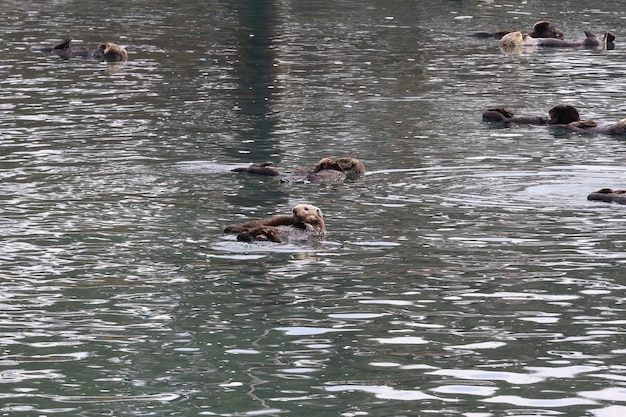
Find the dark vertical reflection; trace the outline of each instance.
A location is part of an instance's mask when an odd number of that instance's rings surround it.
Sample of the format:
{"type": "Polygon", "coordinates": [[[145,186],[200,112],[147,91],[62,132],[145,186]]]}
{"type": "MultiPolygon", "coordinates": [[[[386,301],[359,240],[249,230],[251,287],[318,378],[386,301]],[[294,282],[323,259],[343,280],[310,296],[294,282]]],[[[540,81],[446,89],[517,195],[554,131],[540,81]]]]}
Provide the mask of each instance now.
{"type": "Polygon", "coordinates": [[[238,65],[235,69],[238,85],[237,95],[239,99],[237,105],[243,119],[242,128],[239,132],[243,149],[234,149],[237,153],[242,150],[246,150],[246,160],[264,161],[276,158],[277,149],[272,133],[277,122],[276,116],[272,110],[276,74],[274,40],[277,21],[276,10],[272,0],[241,0],[236,2],[240,19],[239,38],[237,44],[239,55],[238,65]]]}

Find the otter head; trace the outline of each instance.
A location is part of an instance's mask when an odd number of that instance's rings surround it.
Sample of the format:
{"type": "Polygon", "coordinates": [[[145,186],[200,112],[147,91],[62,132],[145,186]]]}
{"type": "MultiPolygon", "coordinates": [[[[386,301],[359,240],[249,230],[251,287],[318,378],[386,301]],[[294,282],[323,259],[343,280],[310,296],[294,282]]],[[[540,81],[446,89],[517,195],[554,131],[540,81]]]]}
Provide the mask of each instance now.
{"type": "Polygon", "coordinates": [[[523,34],[518,31],[514,31],[516,32],[511,32],[505,35],[500,39],[499,44],[501,47],[508,48],[512,48],[517,46],[521,46],[523,43],[523,34]]]}
{"type": "Polygon", "coordinates": [[[293,222],[293,226],[321,235],[323,235],[325,231],[325,226],[322,210],[313,205],[307,204],[298,204],[292,208],[293,222]]]}
{"type": "Polygon", "coordinates": [[[580,121],[580,117],[578,112],[576,108],[572,106],[568,105],[557,105],[550,109],[548,113],[550,117],[549,124],[567,124],[580,121]]]}
{"type": "Polygon", "coordinates": [[[537,40],[528,35],[528,34],[517,31],[508,34],[501,38],[499,45],[502,50],[507,53],[521,53],[524,51],[523,47],[532,47],[537,45],[537,40]]]}
{"type": "Polygon", "coordinates": [[[363,163],[359,160],[355,158],[337,158],[336,162],[342,170],[344,172],[347,174],[356,174],[360,175],[365,173],[365,168],[363,163]]]}
{"type": "Polygon", "coordinates": [[[322,158],[314,168],[313,172],[317,173],[323,170],[334,170],[338,171],[343,172],[348,175],[353,174],[358,174],[360,175],[365,173],[365,168],[363,163],[359,160],[355,158],[340,158],[336,159],[330,158],[322,158]]]}
{"type": "Polygon", "coordinates": [[[323,170],[332,170],[343,171],[342,169],[335,159],[326,157],[326,158],[321,159],[314,168],[313,172],[319,172],[323,170]]]}
{"type": "Polygon", "coordinates": [[[551,22],[547,21],[538,21],[533,27],[533,32],[530,33],[530,36],[534,38],[550,38],[563,39],[564,37],[563,33],[554,26],[551,22]]]}
{"type": "Polygon", "coordinates": [[[112,43],[107,42],[100,45],[97,52],[101,55],[104,60],[109,61],[123,61],[127,59],[128,55],[126,50],[122,46],[112,43]]]}

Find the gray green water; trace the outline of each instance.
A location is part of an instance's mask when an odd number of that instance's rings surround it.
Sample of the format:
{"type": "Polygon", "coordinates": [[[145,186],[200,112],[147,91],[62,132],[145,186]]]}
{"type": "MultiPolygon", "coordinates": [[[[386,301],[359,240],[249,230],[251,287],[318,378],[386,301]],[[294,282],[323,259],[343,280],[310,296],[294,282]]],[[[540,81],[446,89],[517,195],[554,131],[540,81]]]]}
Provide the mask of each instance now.
{"type": "Polygon", "coordinates": [[[626,3],[569,1],[190,1],[5,1],[0,8],[3,59],[0,63],[0,415],[15,416],[282,416],[572,416],[621,417],[626,411],[625,322],[625,207],[585,201],[588,193],[602,187],[625,188],[624,139],[553,134],[541,128],[496,129],[481,123],[480,114],[487,107],[504,104],[523,114],[540,114],[560,102],[576,105],[584,116],[606,124],[625,117],[626,72],[622,44],[626,3]],[[286,211],[301,201],[316,204],[326,213],[327,240],[284,245],[240,243],[222,233],[224,225],[286,211]],[[493,41],[463,37],[469,31],[510,27],[527,29],[543,18],[551,20],[570,38],[578,38],[584,29],[616,32],[616,50],[549,50],[517,55],[504,55],[493,41]],[[369,174],[359,182],[335,185],[281,184],[274,179],[237,175],[229,169],[256,161],[271,161],[283,167],[312,166],[323,156],[355,156],[364,161],[369,174]],[[64,60],[33,51],[33,47],[53,44],[69,34],[86,47],[110,40],[127,46],[131,59],[120,67],[83,59],[64,60]]]}

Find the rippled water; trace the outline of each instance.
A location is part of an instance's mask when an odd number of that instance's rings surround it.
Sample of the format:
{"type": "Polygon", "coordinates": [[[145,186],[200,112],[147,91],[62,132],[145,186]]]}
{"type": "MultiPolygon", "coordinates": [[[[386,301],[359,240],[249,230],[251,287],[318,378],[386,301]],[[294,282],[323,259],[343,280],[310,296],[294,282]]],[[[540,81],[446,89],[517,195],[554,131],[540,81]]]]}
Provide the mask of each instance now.
{"type": "Polygon", "coordinates": [[[624,314],[625,207],[586,201],[587,193],[603,187],[624,188],[624,138],[555,135],[539,127],[497,128],[480,122],[481,111],[502,104],[521,114],[541,114],[559,102],[576,105],[584,117],[610,124],[626,115],[622,50],[624,1],[590,7],[588,2],[386,1],[239,1],[160,2],[10,2],[0,11],[4,59],[0,65],[0,171],[2,244],[0,254],[0,414],[14,416],[192,415],[465,416],[622,416],[626,411],[624,314]],[[284,211],[299,202],[311,202],[325,210],[328,233],[326,241],[291,244],[241,243],[221,232],[225,225],[284,211]],[[572,39],[587,29],[616,32],[616,50],[544,50],[514,55],[502,54],[495,41],[464,37],[467,32],[512,27],[528,30],[539,20],[551,19],[572,39]],[[323,156],[354,156],[363,160],[369,172],[361,181],[336,185],[282,184],[274,179],[234,174],[229,169],[256,161],[271,161],[283,167],[312,166],[323,156]],[[38,52],[35,48],[56,43],[69,34],[86,47],[110,40],[127,46],[130,61],[116,66],[79,58],[65,60],[38,52]]]}

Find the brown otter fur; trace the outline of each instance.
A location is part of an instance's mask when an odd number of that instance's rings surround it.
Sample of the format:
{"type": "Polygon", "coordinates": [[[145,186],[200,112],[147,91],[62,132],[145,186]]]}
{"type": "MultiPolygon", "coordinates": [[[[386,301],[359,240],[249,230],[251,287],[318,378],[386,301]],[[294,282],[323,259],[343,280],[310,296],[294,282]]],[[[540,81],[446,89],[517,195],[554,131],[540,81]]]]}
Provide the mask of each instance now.
{"type": "MultiPolygon", "coordinates": [[[[534,24],[533,31],[529,33],[529,36],[536,38],[550,38],[563,39],[564,37],[563,33],[558,29],[550,21],[539,21],[534,24]]],[[[470,36],[481,38],[493,38],[500,39],[509,33],[514,32],[516,30],[508,29],[503,29],[493,32],[485,32],[483,31],[470,34],[470,36]]]]}
{"type": "Polygon", "coordinates": [[[626,204],[626,190],[613,190],[609,188],[603,188],[603,189],[593,192],[588,195],[587,199],[591,201],[595,201],[614,202],[620,204],[626,204]]]}
{"type": "Polygon", "coordinates": [[[626,136],[626,118],[610,125],[601,126],[596,122],[592,120],[577,121],[564,124],[554,124],[550,126],[550,130],[560,130],[578,133],[593,134],[601,134],[611,136],[626,136]]]}
{"type": "Polygon", "coordinates": [[[537,125],[567,124],[580,121],[580,117],[576,108],[570,105],[559,104],[551,108],[548,112],[549,117],[539,116],[517,116],[509,109],[502,107],[498,107],[489,109],[482,114],[483,120],[488,122],[511,123],[537,125]]]}
{"type": "Polygon", "coordinates": [[[579,112],[576,108],[570,105],[559,104],[550,109],[548,113],[549,117],[535,116],[516,116],[510,109],[499,107],[489,109],[482,114],[483,121],[508,124],[512,123],[536,125],[547,125],[549,130],[556,132],[561,131],[588,134],[599,134],[611,136],[626,136],[626,118],[622,119],[615,123],[608,125],[599,125],[595,120],[580,120],[579,112]]]}
{"type": "Polygon", "coordinates": [[[96,54],[97,57],[101,57],[105,61],[112,62],[123,61],[127,60],[128,56],[127,52],[122,46],[112,43],[108,42],[100,45],[96,54]]]}
{"type": "Polygon", "coordinates": [[[238,233],[237,239],[241,241],[260,241],[285,242],[295,238],[305,238],[312,237],[323,238],[326,230],[322,212],[318,207],[308,204],[299,204],[293,207],[291,215],[276,215],[265,219],[247,222],[242,224],[227,226],[224,230],[225,233],[238,233]]]}
{"type": "Polygon", "coordinates": [[[521,52],[523,47],[534,47],[538,46],[545,47],[574,47],[595,48],[600,47],[609,48],[615,37],[611,32],[606,32],[601,41],[592,31],[584,31],[585,35],[585,39],[581,40],[576,40],[570,41],[552,37],[538,38],[522,32],[516,31],[507,34],[500,39],[499,46],[506,52],[521,52]]]}
{"type": "Polygon", "coordinates": [[[94,58],[110,62],[126,61],[128,57],[128,53],[122,46],[109,42],[101,44],[96,50],[91,50],[87,47],[81,46],[76,47],[71,44],[73,38],[69,37],[60,43],[52,47],[47,47],[39,49],[43,52],[55,54],[66,59],[72,57],[83,57],[94,58]]]}
{"type": "Polygon", "coordinates": [[[535,23],[533,27],[533,31],[529,35],[534,38],[547,38],[564,39],[563,33],[554,26],[551,22],[547,21],[540,21],[535,23]]]}
{"type": "Polygon", "coordinates": [[[548,124],[563,124],[572,123],[580,121],[580,117],[579,113],[576,108],[570,105],[559,104],[550,109],[548,112],[550,119],[548,124]]]}
{"type": "Polygon", "coordinates": [[[345,158],[324,158],[317,163],[312,169],[301,168],[290,170],[283,170],[273,167],[271,163],[255,163],[245,168],[238,168],[232,170],[235,172],[244,172],[252,174],[271,176],[279,176],[283,182],[300,182],[323,183],[338,183],[347,179],[351,179],[362,176],[365,172],[364,164],[356,158],[347,157],[345,158]]]}

